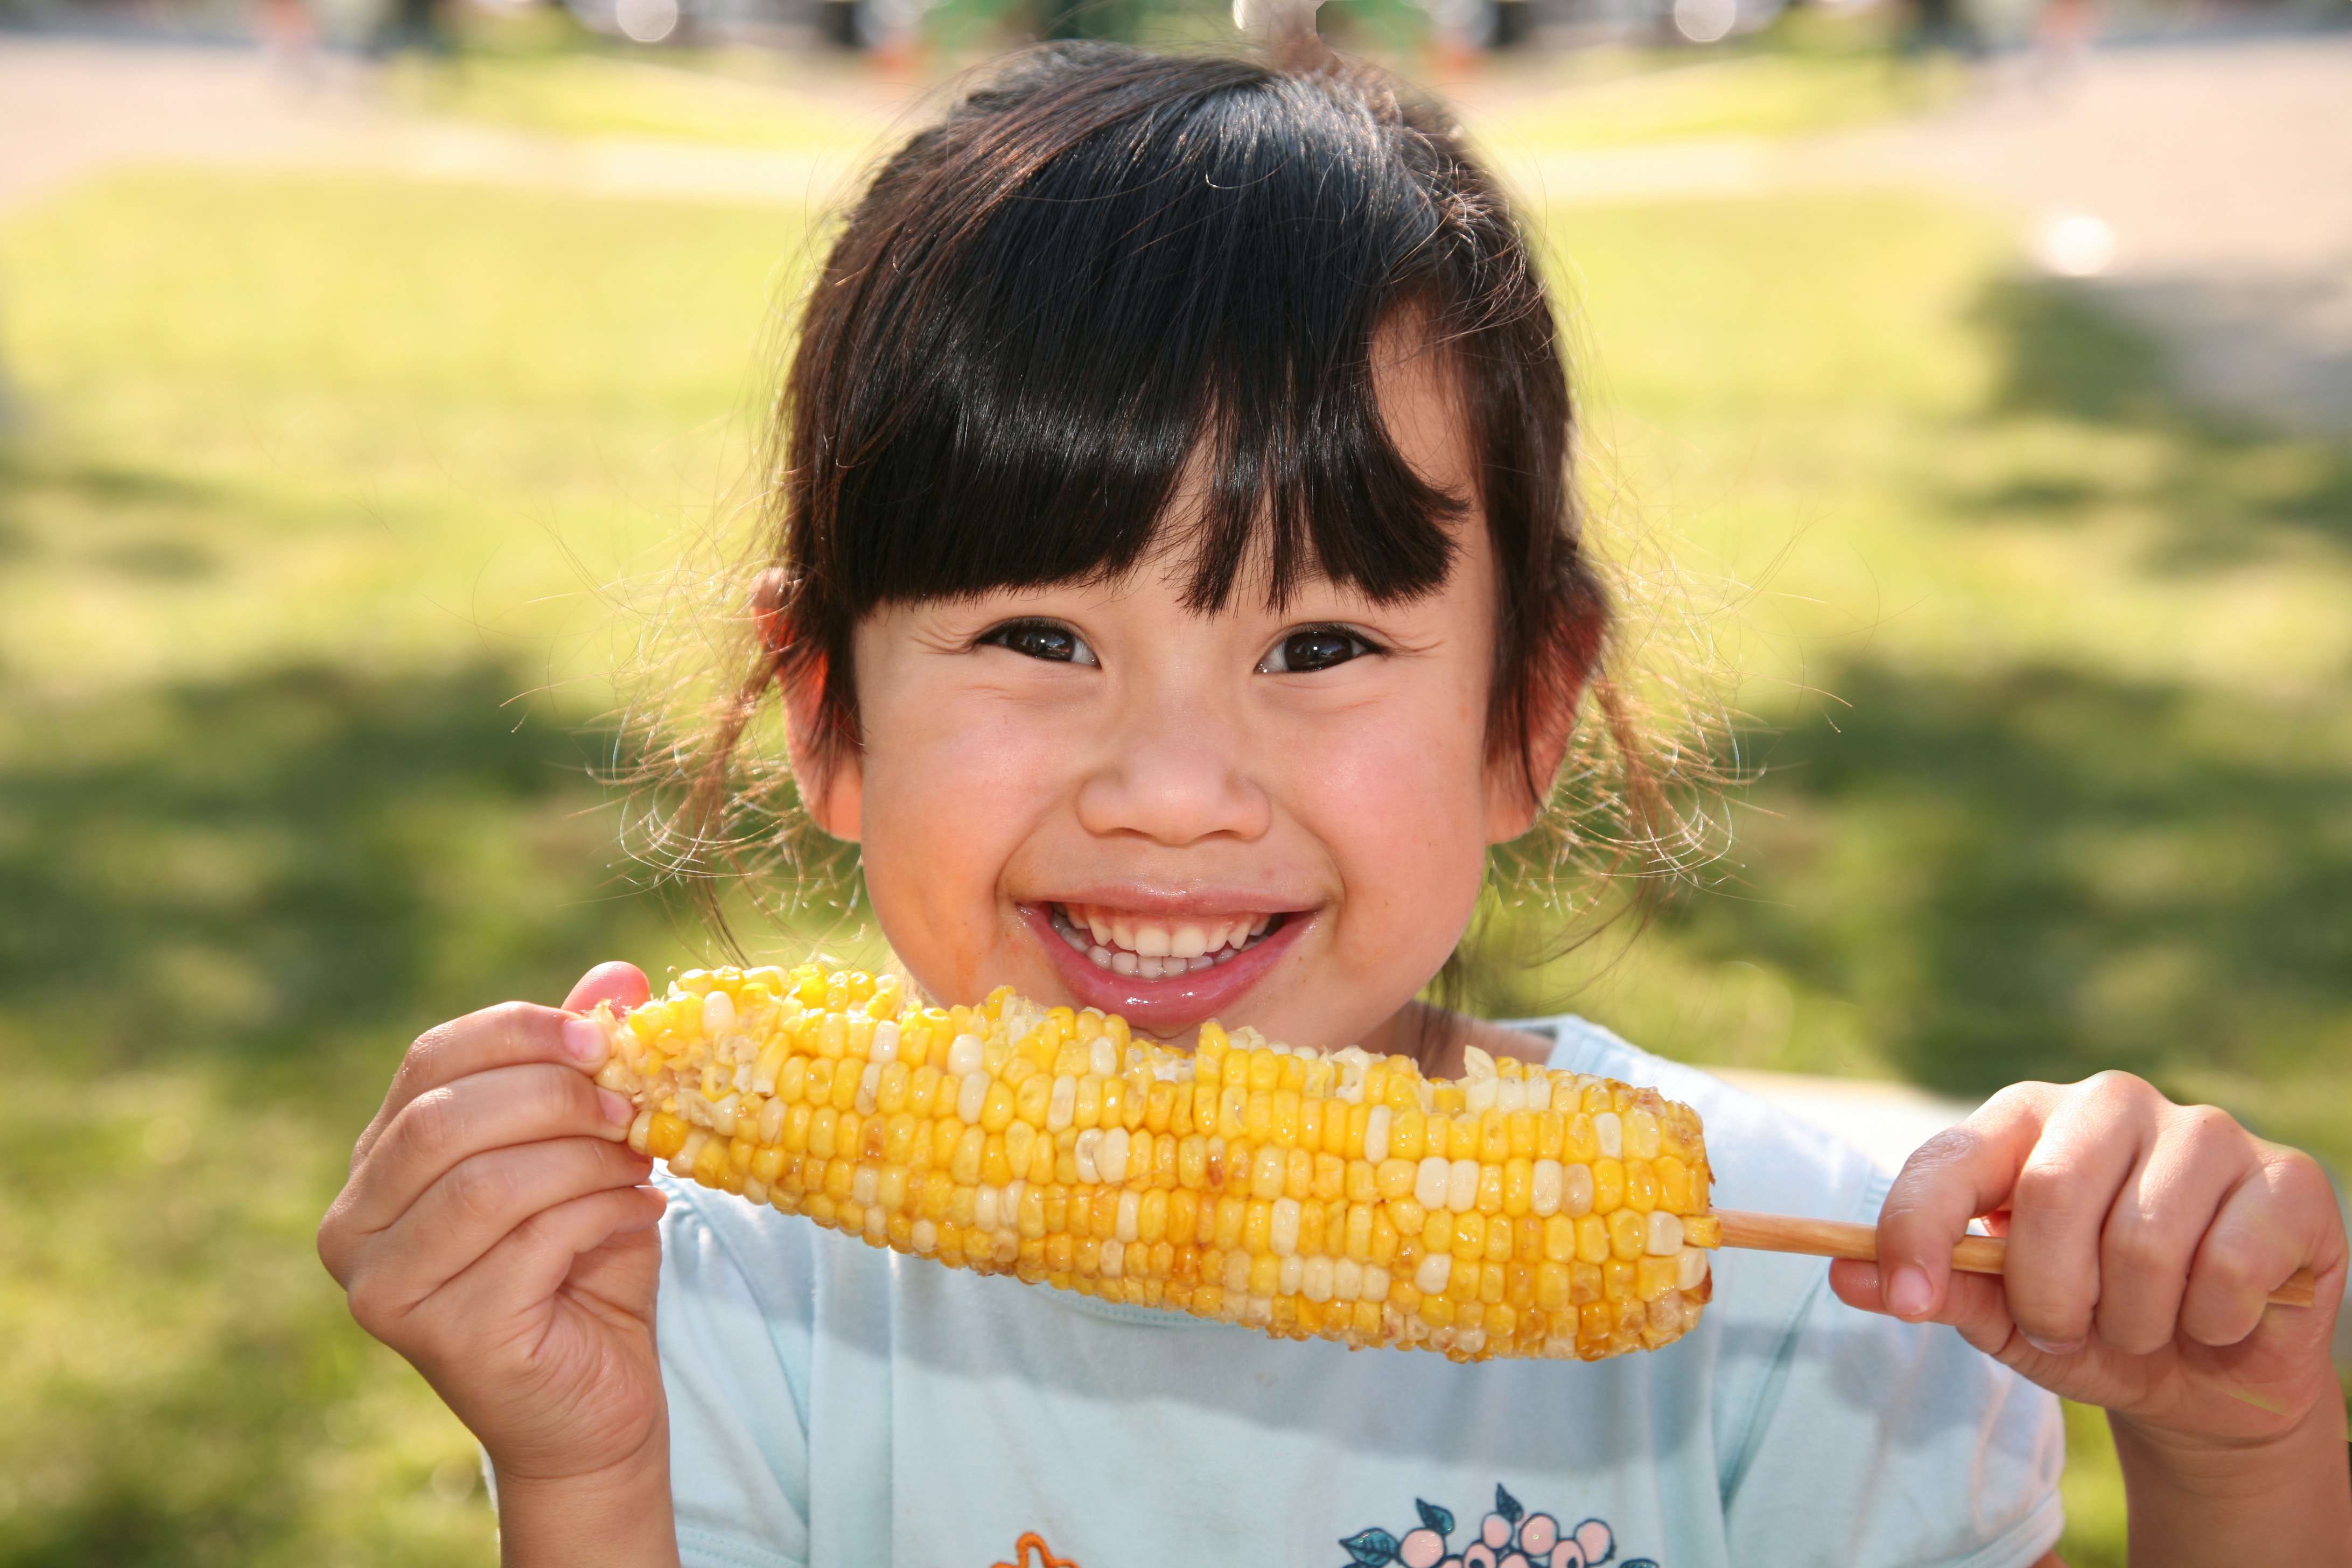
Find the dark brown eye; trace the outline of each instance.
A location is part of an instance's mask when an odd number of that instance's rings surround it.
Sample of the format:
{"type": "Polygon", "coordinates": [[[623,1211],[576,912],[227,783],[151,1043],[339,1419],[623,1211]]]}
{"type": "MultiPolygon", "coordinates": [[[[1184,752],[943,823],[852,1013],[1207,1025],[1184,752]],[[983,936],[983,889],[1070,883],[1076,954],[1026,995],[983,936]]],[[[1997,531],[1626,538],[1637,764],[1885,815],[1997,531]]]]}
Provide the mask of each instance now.
{"type": "Polygon", "coordinates": [[[1008,624],[985,633],[979,640],[982,645],[1002,647],[1032,658],[1046,661],[1093,666],[1098,662],[1084,640],[1067,627],[1051,622],[1027,621],[1008,624]]]}
{"type": "Polygon", "coordinates": [[[1308,627],[1287,634],[1265,658],[1257,668],[1260,673],[1307,673],[1332,668],[1377,650],[1362,637],[1339,627],[1308,627]]]}

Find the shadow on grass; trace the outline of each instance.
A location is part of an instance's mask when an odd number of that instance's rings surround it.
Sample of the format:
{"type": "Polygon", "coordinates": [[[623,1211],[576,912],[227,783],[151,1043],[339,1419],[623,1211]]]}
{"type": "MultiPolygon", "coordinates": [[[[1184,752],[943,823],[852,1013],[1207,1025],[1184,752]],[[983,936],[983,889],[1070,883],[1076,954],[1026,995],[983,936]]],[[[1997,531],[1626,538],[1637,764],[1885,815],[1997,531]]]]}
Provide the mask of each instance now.
{"type": "Polygon", "coordinates": [[[2352,550],[2352,447],[2309,439],[2292,439],[2199,405],[2181,389],[2172,360],[2155,338],[2118,314],[2081,284],[2011,279],[1990,288],[1972,314],[1997,355],[1998,377],[1987,413],[1997,419],[2047,416],[2084,428],[2095,436],[2135,435],[2157,438],[2145,460],[2114,465],[2074,455],[2053,467],[2008,474],[1983,487],[1963,487],[1958,498],[1965,513],[2069,522],[2114,506],[2127,507],[2154,520],[2151,565],[2175,572],[2226,567],[2302,540],[2352,550]]]}
{"type": "Polygon", "coordinates": [[[1718,958],[1762,957],[1807,985],[1863,1003],[1895,1063],[1918,1083],[1978,1096],[2021,1078],[2072,1079],[2114,1067],[2190,1087],[2257,1078],[2279,1099],[2257,1114],[2314,1118],[2296,1131],[2352,1155],[2352,1123],[2325,1103],[2292,1109],[2294,1087],[2311,1069],[2342,1074],[2340,1049],[2352,1032],[2352,741],[2342,715],[2265,710],[2237,698],[2039,668],[1978,677],[1916,675],[1864,663],[1822,681],[1850,705],[1799,724],[1772,741],[1752,803],[1762,809],[1743,854],[1747,899],[1705,899],[1675,923],[1718,958]]]}
{"type": "Polygon", "coordinates": [[[0,1230],[10,1257],[8,1431],[0,1435],[0,1565],[165,1564],[477,1560],[488,1551],[488,1519],[430,1492],[433,1464],[457,1462],[447,1425],[335,1436],[330,1411],[417,1403],[385,1353],[367,1346],[312,1254],[310,1233],[341,1178],[345,1154],[411,1037],[433,1022],[512,994],[558,998],[585,961],[613,953],[654,958],[672,946],[667,915],[610,879],[612,816],[587,771],[587,742],[509,702],[522,681],[493,664],[435,674],[371,676],[316,668],[130,694],[48,712],[8,710],[0,769],[0,1055],[12,1091],[0,1107],[0,1230]]]}
{"type": "Polygon", "coordinates": [[[585,955],[646,939],[652,910],[610,879],[612,816],[589,775],[588,742],[508,701],[523,682],[493,664],[434,675],[373,677],[318,667],[129,695],[90,708],[13,715],[19,738],[0,773],[0,987],[39,1013],[48,999],[72,999],[43,1048],[48,1061],[89,1073],[212,1061],[248,1073],[308,1076],[320,1053],[350,1041],[383,1068],[415,1028],[507,994],[560,995],[585,955]]]}

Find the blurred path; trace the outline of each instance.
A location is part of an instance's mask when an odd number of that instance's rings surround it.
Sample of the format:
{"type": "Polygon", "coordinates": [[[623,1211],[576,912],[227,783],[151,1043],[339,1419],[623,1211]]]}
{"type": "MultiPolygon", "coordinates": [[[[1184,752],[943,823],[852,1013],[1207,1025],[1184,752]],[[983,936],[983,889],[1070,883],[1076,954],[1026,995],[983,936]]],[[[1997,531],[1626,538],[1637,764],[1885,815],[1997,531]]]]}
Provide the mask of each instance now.
{"type": "MultiPolygon", "coordinates": [[[[257,50],[46,39],[0,35],[0,215],[111,166],[163,164],[362,170],[417,178],[470,180],[600,196],[711,200],[796,207],[830,199],[857,163],[856,148],[823,152],[776,151],[631,136],[565,137],[407,114],[379,100],[363,68],[330,55],[316,86],[278,77],[257,50]]],[[[861,82],[842,95],[844,123],[885,128],[893,92],[861,82]]]]}
{"type": "Polygon", "coordinates": [[[2046,227],[2066,214],[2097,219],[2112,236],[2112,258],[2098,257],[2097,226],[2081,262],[2098,263],[2087,282],[2174,344],[2181,384],[2193,395],[2309,431],[2352,433],[2352,37],[2335,36],[2109,49],[2092,54],[2078,76],[2040,91],[2013,88],[1925,123],[1858,139],[1837,155],[1961,184],[2012,202],[2046,227]]]}

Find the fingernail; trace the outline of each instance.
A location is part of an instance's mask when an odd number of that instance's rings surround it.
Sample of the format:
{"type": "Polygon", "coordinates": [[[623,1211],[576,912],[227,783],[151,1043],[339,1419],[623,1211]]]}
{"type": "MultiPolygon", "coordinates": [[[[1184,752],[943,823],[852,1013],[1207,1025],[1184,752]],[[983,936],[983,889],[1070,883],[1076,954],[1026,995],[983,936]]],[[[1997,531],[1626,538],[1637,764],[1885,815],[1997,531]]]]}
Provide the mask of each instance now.
{"type": "Polygon", "coordinates": [[[598,1089],[599,1099],[606,1120],[614,1124],[625,1127],[633,1121],[635,1113],[634,1107],[626,1098],[610,1089],[598,1089]]]}
{"type": "Polygon", "coordinates": [[[2023,1338],[2036,1350],[2046,1355],[2060,1357],[2073,1354],[2082,1348],[2084,1342],[2080,1339],[2065,1342],[2046,1341],[2031,1334],[2022,1334],[2023,1338]]]}
{"type": "Polygon", "coordinates": [[[1916,1267],[1906,1266],[1896,1269],[1887,1284],[1885,1298],[1889,1310],[1901,1318],[1911,1319],[1925,1315],[1931,1308],[1933,1297],[1932,1285],[1923,1271],[1916,1267]]]}
{"type": "Polygon", "coordinates": [[[562,1026],[563,1044],[568,1053],[583,1064],[593,1065],[602,1061],[608,1047],[603,1026],[590,1018],[567,1018],[562,1026]]]}

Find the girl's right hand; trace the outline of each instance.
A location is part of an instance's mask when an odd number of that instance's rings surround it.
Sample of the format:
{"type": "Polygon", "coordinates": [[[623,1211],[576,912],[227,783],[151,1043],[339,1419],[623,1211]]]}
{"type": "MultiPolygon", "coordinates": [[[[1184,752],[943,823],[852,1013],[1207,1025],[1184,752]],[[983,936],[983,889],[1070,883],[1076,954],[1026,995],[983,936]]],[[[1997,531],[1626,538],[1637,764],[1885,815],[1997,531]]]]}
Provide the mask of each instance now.
{"type": "Polygon", "coordinates": [[[353,1155],[350,1178],[320,1227],[320,1252],[362,1327],[409,1360],[482,1443],[496,1471],[509,1560],[657,1561],[670,1553],[620,1550],[629,1531],[580,1530],[615,1503],[659,1512],[655,1545],[668,1538],[667,1416],[653,1327],[663,1197],[646,1184],[651,1163],[626,1147],[627,1101],[591,1080],[606,1050],[600,1029],[573,1015],[606,999],[632,1006],[648,996],[646,979],[632,965],[608,963],[584,975],[561,1010],[519,1002],[495,1006],[431,1029],[413,1045],[353,1155]],[[544,1554],[516,1536],[526,1518],[543,1518],[562,1542],[541,1531],[544,1554]]]}

